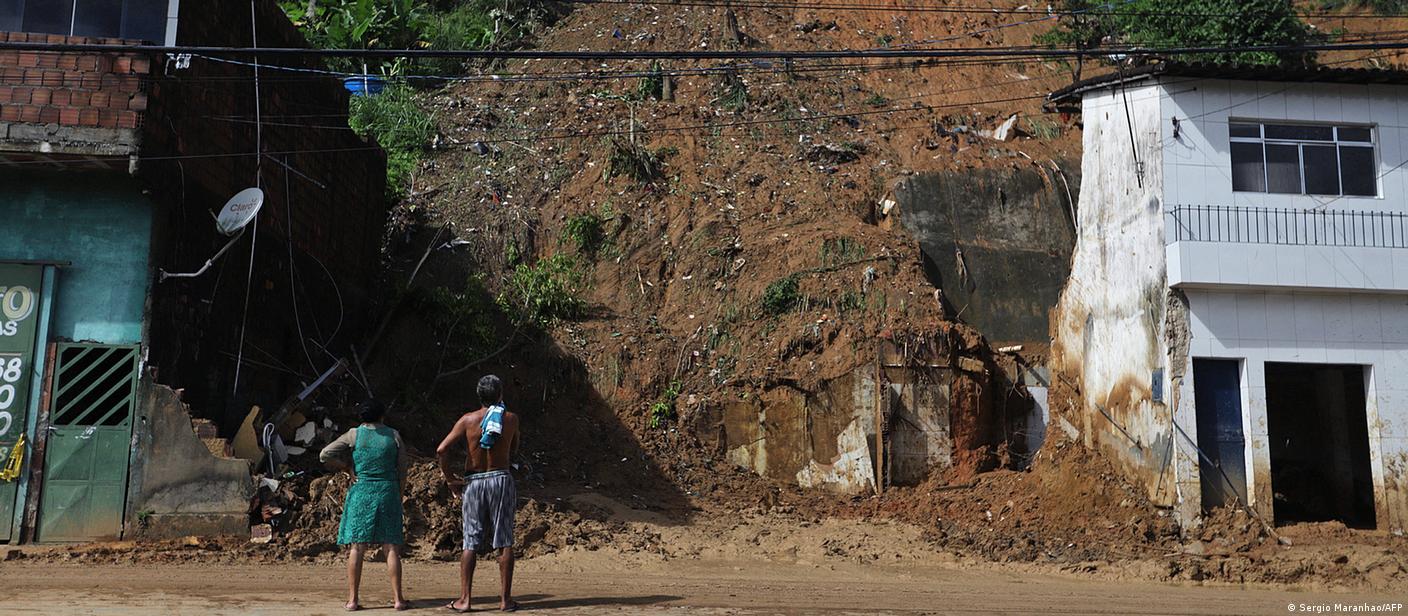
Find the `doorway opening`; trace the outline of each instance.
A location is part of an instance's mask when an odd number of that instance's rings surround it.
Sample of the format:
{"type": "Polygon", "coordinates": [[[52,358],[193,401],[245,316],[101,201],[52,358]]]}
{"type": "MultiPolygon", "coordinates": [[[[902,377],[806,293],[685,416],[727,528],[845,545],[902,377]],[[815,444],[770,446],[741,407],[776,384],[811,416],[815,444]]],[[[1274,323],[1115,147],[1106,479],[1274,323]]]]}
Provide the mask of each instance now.
{"type": "Polygon", "coordinates": [[[1240,377],[1240,360],[1194,359],[1193,363],[1198,446],[1203,453],[1199,467],[1203,511],[1210,511],[1225,506],[1246,502],[1246,473],[1240,377]]]}
{"type": "Polygon", "coordinates": [[[1274,494],[1274,516],[1276,524],[1338,520],[1351,528],[1375,528],[1374,502],[1366,414],[1365,375],[1363,366],[1291,363],[1266,363],[1267,409],[1272,490],[1274,494]]]}

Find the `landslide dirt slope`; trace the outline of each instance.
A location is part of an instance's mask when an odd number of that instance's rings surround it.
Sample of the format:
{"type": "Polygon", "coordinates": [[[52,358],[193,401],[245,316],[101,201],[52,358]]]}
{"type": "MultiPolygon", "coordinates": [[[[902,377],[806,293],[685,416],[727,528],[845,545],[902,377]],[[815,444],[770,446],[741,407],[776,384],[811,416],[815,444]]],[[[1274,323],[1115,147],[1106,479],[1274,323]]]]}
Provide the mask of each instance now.
{"type": "MultiPolygon", "coordinates": [[[[767,397],[779,387],[808,389],[868,363],[881,335],[949,330],[971,350],[984,346],[978,333],[949,321],[924,276],[917,243],[893,225],[881,206],[894,182],[911,173],[979,167],[1042,165],[1078,154],[1078,133],[1039,112],[1040,97],[1069,76],[1061,68],[1032,63],[970,64],[795,62],[788,73],[781,64],[666,63],[665,71],[708,71],[672,76],[667,100],[641,95],[648,78],[544,80],[543,75],[652,70],[652,64],[528,61],[495,68],[503,77],[454,84],[426,98],[440,129],[435,151],[416,176],[414,190],[402,211],[429,230],[447,224],[461,245],[430,257],[422,283],[455,287],[471,274],[483,274],[490,293],[499,292],[515,264],[562,253],[575,257],[586,273],[589,316],[549,328],[547,347],[526,341],[455,378],[442,379],[426,404],[442,411],[464,408],[472,398],[472,375],[493,370],[511,374],[517,391],[535,391],[530,411],[553,420],[535,425],[544,478],[619,484],[637,489],[662,479],[688,493],[731,485],[717,449],[717,414],[725,401],[767,397]],[[659,161],[658,172],[647,179],[606,176],[613,158],[633,144],[659,161]],[[604,245],[592,255],[563,237],[568,221],[586,214],[604,219],[604,245]],[[775,317],[763,308],[769,286],[791,277],[796,277],[796,304],[775,317]],[[650,409],[677,381],[676,419],[653,428],[650,409]],[[1023,112],[1007,142],[976,136],[1023,112]],[[641,454],[651,458],[657,470],[636,472],[641,454]]],[[[581,6],[541,37],[542,47],[555,50],[788,49],[863,48],[932,40],[971,46],[1029,44],[1035,26],[998,28],[1015,20],[1004,15],[737,9],[735,21],[722,8],[657,5],[590,4],[581,6]]],[[[453,367],[414,345],[377,368],[393,383],[453,367]]],[[[400,246],[409,271],[432,233],[420,232],[400,246]]]]}
{"type": "MultiPolygon", "coordinates": [[[[759,479],[728,464],[719,445],[718,411],[727,401],[768,397],[781,388],[806,388],[869,364],[877,340],[886,335],[951,329],[972,350],[985,346],[980,335],[945,314],[924,275],[918,246],[881,210],[894,182],[913,172],[1039,166],[1080,158],[1079,130],[1072,119],[1041,114],[1041,97],[1071,79],[1064,67],[1034,63],[797,62],[791,66],[664,63],[675,75],[663,101],[646,77],[563,79],[584,72],[650,72],[652,64],[530,61],[494,67],[500,78],[471,79],[425,96],[441,133],[400,211],[406,229],[391,242],[399,275],[420,270],[416,286],[495,295],[517,265],[564,253],[575,258],[586,275],[587,316],[536,331],[495,324],[503,346],[461,372],[426,385],[425,377],[464,365],[441,352],[448,339],[426,315],[411,309],[392,326],[390,347],[369,367],[380,391],[399,391],[404,411],[397,419],[421,453],[430,453],[447,423],[473,404],[473,380],[486,371],[507,376],[514,407],[525,414],[528,509],[523,539],[538,550],[608,547],[687,557],[690,531],[671,531],[682,521],[704,524],[694,543],[708,543],[711,525],[742,511],[786,526],[814,524],[827,515],[865,520],[883,516],[920,523],[931,543],[984,558],[1052,563],[1090,572],[1124,561],[1141,577],[1278,582],[1354,578],[1404,580],[1401,539],[1355,535],[1366,555],[1331,554],[1313,546],[1295,558],[1274,550],[1247,520],[1224,520],[1207,531],[1208,554],[1187,554],[1167,518],[1102,462],[1074,444],[1052,447],[1029,471],[934,477],[928,484],[873,500],[843,502],[759,479]],[[632,144],[653,154],[660,166],[647,180],[605,176],[614,154],[632,144]],[[592,254],[564,237],[568,220],[590,214],[604,219],[602,246],[592,254]],[[797,279],[798,304],[776,317],[762,308],[769,286],[792,275],[797,279]],[[662,513],[664,522],[625,524],[618,512],[583,504],[583,493],[608,500],[626,511],[662,513]],[[674,389],[673,417],[653,426],[651,407],[674,389]],[[980,136],[1018,112],[1013,137],[1004,142],[980,136]],[[486,290],[465,283],[477,274],[486,290]]],[[[554,50],[833,49],[924,44],[973,47],[1025,45],[1048,23],[1021,24],[1019,15],[904,11],[833,11],[739,8],[732,20],[722,7],[584,3],[541,37],[541,47],[554,50]]],[[[453,550],[453,512],[430,467],[418,467],[411,502],[415,554],[443,557],[453,550]]],[[[319,478],[306,498],[324,512],[302,518],[290,546],[296,556],[324,553],[342,485],[319,478]]],[[[829,554],[844,538],[817,539],[829,554]]]]}

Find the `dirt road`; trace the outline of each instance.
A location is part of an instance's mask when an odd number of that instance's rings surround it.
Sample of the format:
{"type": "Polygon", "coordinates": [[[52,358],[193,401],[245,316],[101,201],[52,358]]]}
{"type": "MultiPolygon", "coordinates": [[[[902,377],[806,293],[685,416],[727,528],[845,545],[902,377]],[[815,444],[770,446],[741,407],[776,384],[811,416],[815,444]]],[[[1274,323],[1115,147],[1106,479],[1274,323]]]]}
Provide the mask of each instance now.
{"type": "MultiPolygon", "coordinates": [[[[629,571],[587,559],[544,558],[521,562],[515,585],[526,610],[549,613],[591,615],[675,614],[681,616],[782,614],[1287,614],[1289,605],[1400,604],[1408,597],[1368,593],[1332,593],[1226,587],[1185,587],[1135,582],[1111,582],[1001,570],[934,566],[894,566],[843,564],[828,566],[718,561],[680,561],[629,571]]],[[[338,614],[341,610],[342,568],[328,564],[218,565],[81,565],[17,562],[0,563],[6,591],[0,599],[0,614],[90,614],[112,616],[167,614],[233,615],[338,614]]],[[[407,567],[407,589],[417,611],[444,613],[439,607],[458,592],[453,563],[410,563],[407,567]]],[[[364,603],[370,608],[384,608],[388,603],[383,564],[368,564],[364,603]]],[[[481,609],[498,607],[493,596],[498,577],[489,561],[482,564],[474,600],[481,609]]]]}

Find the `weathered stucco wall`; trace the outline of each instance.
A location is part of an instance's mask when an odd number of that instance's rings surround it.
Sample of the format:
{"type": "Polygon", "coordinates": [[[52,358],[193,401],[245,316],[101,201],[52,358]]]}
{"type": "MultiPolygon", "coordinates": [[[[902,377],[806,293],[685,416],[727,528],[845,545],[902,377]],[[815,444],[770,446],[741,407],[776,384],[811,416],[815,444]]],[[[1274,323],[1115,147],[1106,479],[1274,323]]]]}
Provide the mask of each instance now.
{"type": "Polygon", "coordinates": [[[215,457],[194,433],[188,409],[174,390],[145,379],[142,385],[143,396],[139,403],[139,417],[133,429],[136,453],[133,457],[125,519],[129,535],[160,538],[194,535],[244,534],[248,532],[248,509],[252,486],[249,465],[245,460],[215,457]]]}
{"type": "MultiPolygon", "coordinates": [[[[1175,503],[1172,470],[1167,463],[1172,452],[1172,434],[1165,405],[1152,399],[1155,383],[1166,392],[1168,344],[1165,340],[1166,283],[1164,261],[1162,153],[1158,88],[1146,87],[1089,93],[1083,101],[1083,155],[1076,244],[1070,273],[1053,321],[1053,373],[1079,389],[1076,412],[1086,444],[1112,453],[1112,459],[1129,473],[1144,480],[1154,501],[1166,504],[1175,503]]],[[[1060,414],[1067,409],[1053,408],[1052,413],[1060,414]]]]}
{"type": "Polygon", "coordinates": [[[901,225],[919,241],[926,259],[926,272],[936,287],[941,288],[951,309],[996,344],[1046,345],[1049,339],[1049,311],[1055,305],[1068,274],[1074,241],[1071,198],[1079,192],[1079,176],[1072,164],[1060,163],[1017,169],[968,170],[962,173],[930,173],[911,176],[898,184],[895,191],[901,225]]]}
{"type": "Polygon", "coordinates": [[[62,173],[29,170],[0,172],[0,184],[6,188],[0,198],[0,260],[38,260],[71,262],[58,273],[51,335],[56,339],[132,345],[142,340],[142,323],[149,280],[148,267],[154,205],[141,194],[140,187],[128,177],[114,173],[62,173]]]}

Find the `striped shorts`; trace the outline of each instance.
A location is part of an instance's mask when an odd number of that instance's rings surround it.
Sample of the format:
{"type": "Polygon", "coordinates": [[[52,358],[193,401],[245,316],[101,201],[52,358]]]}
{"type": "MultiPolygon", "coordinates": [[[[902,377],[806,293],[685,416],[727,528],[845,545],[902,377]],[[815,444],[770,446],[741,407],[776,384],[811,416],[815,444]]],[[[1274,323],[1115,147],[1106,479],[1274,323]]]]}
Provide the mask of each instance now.
{"type": "Polygon", "coordinates": [[[483,551],[511,547],[514,539],[514,523],[517,500],[516,486],[513,478],[506,469],[466,475],[466,485],[462,500],[463,550],[483,551]]]}

